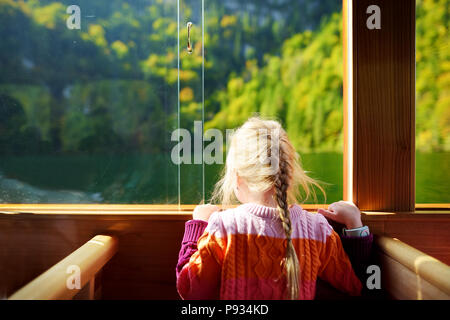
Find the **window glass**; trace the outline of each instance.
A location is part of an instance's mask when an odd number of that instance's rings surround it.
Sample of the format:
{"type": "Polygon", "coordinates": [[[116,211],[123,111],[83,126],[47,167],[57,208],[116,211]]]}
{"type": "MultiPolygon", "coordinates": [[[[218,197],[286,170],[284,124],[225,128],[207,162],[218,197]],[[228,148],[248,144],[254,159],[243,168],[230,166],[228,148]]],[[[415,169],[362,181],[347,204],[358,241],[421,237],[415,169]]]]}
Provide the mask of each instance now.
{"type": "MultiPolygon", "coordinates": [[[[343,122],[342,85],[342,25],[341,2],[333,0],[266,0],[222,1],[183,0],[13,1],[0,1],[0,134],[0,203],[196,203],[209,198],[223,164],[204,164],[204,154],[195,147],[196,134],[202,136],[204,131],[213,128],[222,130],[235,128],[256,112],[282,122],[301,157],[304,169],[313,177],[324,182],[328,203],[342,198],[342,126],[343,122]],[[186,129],[191,138],[190,163],[179,165],[173,162],[172,152],[177,142],[172,140],[175,129],[186,129]],[[191,21],[190,46],[192,50],[188,50],[187,24],[191,21]]],[[[318,193],[318,203],[326,199],[318,193]]]]}
{"type": "Polygon", "coordinates": [[[177,166],[170,161],[171,132],[177,128],[178,73],[177,44],[177,0],[152,1],[148,0],[130,1],[117,0],[75,1],[7,1],[0,1],[0,203],[178,203],[178,185],[177,166]]]}
{"type": "Polygon", "coordinates": [[[416,7],[416,203],[450,203],[450,47],[450,18],[450,3],[445,0],[416,0],[416,7]]]}
{"type": "Polygon", "coordinates": [[[203,92],[204,80],[203,76],[204,72],[203,28],[204,12],[204,2],[200,0],[179,0],[180,37],[179,41],[180,45],[179,51],[180,63],[179,83],[180,87],[179,96],[179,111],[178,116],[180,129],[189,132],[190,144],[189,149],[182,139],[183,144],[186,148],[181,154],[182,157],[188,153],[188,157],[184,158],[182,163],[179,167],[179,198],[181,204],[196,204],[205,201],[203,151],[204,96],[203,92]]]}
{"type": "MultiPolygon", "coordinates": [[[[340,1],[304,1],[292,0],[276,1],[264,0],[226,1],[212,0],[205,2],[205,129],[216,128],[223,130],[235,128],[256,112],[266,117],[272,117],[281,121],[300,155],[304,169],[313,177],[324,182],[328,203],[342,199],[343,173],[342,155],[343,145],[343,94],[342,90],[343,76],[342,43],[342,5],[340,1]]],[[[218,165],[206,165],[205,172],[206,191],[210,193],[222,167],[218,165]]],[[[321,193],[317,192],[319,204],[326,202],[321,193]]]]}

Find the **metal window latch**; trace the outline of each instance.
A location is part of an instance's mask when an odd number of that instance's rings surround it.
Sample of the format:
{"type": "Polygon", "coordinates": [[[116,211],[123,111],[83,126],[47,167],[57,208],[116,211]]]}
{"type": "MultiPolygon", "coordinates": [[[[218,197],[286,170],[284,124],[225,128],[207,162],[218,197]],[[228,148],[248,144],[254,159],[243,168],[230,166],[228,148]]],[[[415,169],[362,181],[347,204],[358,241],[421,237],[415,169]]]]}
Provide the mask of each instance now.
{"type": "Polygon", "coordinates": [[[193,49],[191,45],[191,32],[192,22],[188,22],[187,25],[187,51],[190,55],[193,51],[193,49]]]}

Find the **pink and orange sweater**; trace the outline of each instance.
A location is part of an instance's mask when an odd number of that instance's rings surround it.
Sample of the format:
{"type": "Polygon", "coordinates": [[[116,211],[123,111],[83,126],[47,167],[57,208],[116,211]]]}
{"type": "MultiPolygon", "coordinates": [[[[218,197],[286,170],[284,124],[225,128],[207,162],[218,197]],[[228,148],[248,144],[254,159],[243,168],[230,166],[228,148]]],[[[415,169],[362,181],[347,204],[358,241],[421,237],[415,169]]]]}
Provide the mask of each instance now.
{"type": "MultiPolygon", "coordinates": [[[[176,271],[178,292],[183,299],[263,299],[284,299],[287,293],[280,263],[285,254],[286,242],[284,232],[279,221],[277,209],[250,203],[232,209],[213,213],[207,223],[200,220],[191,220],[187,222],[176,271]]],[[[338,235],[323,216],[305,211],[299,205],[293,205],[290,210],[293,232],[291,237],[300,263],[300,299],[315,299],[316,281],[318,277],[328,282],[336,288],[352,295],[359,295],[362,288],[361,283],[353,271],[352,266],[338,235]]],[[[349,255],[354,257],[353,261],[357,263],[366,259],[372,242],[372,235],[362,238],[342,238],[350,250],[349,255]]]]}

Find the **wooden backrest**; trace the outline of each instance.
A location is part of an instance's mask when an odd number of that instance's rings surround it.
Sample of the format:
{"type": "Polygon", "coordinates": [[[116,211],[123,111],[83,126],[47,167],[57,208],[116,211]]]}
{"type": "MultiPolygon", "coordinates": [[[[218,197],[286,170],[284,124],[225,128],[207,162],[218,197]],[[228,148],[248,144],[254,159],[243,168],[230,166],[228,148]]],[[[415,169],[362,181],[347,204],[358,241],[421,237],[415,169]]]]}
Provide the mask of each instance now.
{"type": "Polygon", "coordinates": [[[414,248],[395,238],[381,236],[376,238],[376,244],[378,248],[379,261],[381,262],[382,278],[383,287],[390,295],[393,299],[410,300],[423,300],[427,299],[450,300],[450,267],[438,260],[414,248]]]}
{"type": "Polygon", "coordinates": [[[121,210],[120,214],[115,212],[78,214],[66,214],[62,212],[33,214],[29,213],[0,214],[0,242],[2,246],[0,250],[0,298],[6,298],[56,264],[98,234],[106,234],[118,238],[119,250],[104,267],[101,274],[102,299],[179,299],[175,284],[175,269],[184,229],[184,224],[192,215],[166,212],[140,214],[135,212],[125,213],[121,210]]]}
{"type": "Polygon", "coordinates": [[[114,237],[102,235],[97,235],[82,246],[26,285],[12,295],[9,299],[14,300],[53,300],[70,299],[77,295],[88,283],[90,287],[88,298],[92,299],[94,295],[94,280],[96,275],[118,250],[118,240],[114,237]]]}

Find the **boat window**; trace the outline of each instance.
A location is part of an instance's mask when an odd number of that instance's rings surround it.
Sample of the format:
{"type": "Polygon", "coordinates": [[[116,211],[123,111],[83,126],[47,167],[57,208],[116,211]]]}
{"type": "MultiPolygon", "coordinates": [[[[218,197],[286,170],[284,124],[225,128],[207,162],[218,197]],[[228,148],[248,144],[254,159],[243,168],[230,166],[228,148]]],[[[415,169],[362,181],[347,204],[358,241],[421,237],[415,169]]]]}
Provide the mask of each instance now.
{"type": "Polygon", "coordinates": [[[417,0],[416,5],[416,204],[435,204],[450,203],[450,59],[449,2],[444,0],[435,1],[417,0]]]}
{"type": "MultiPolygon", "coordinates": [[[[281,121],[300,155],[304,169],[313,177],[323,182],[327,197],[317,193],[319,203],[341,200],[343,182],[342,5],[339,1],[255,0],[236,1],[160,0],[125,1],[121,0],[79,1],[30,1],[1,1],[0,6],[0,131],[0,203],[15,203],[193,204],[208,200],[223,166],[224,154],[221,161],[206,161],[205,153],[209,152],[208,129],[218,129],[222,134],[222,143],[226,144],[226,129],[236,128],[255,112],[281,121]],[[177,153],[185,133],[190,138],[190,148],[177,153]],[[174,154],[181,156],[174,162],[174,154]]],[[[213,150],[214,159],[221,158],[213,150]]]]}

